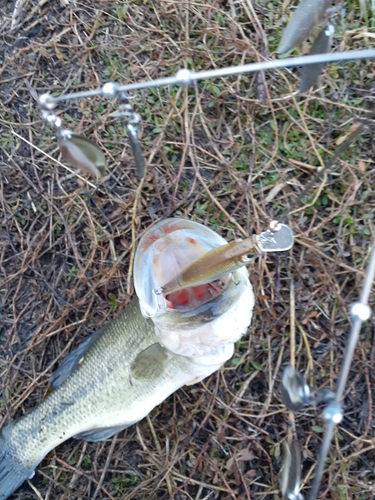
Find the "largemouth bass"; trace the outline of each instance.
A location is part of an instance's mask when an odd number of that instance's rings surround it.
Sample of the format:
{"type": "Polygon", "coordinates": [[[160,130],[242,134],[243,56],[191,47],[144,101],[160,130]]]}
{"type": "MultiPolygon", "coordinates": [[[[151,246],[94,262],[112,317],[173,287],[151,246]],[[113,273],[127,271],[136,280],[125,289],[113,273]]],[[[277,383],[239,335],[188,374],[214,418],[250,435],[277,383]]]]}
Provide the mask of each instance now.
{"type": "Polygon", "coordinates": [[[32,477],[37,466],[50,450],[71,437],[95,441],[104,440],[141,419],[176,390],[184,385],[194,384],[215,371],[233,354],[234,344],[246,330],[250,322],[254,300],[246,269],[236,272],[236,283],[229,279],[225,289],[215,288],[214,284],[208,283],[200,290],[188,290],[192,297],[187,299],[178,293],[166,299],[166,308],[160,309],[152,290],[178,272],[192,260],[225,242],[219,235],[199,224],[181,219],[166,219],[147,231],[140,241],[135,258],[134,279],[138,299],[134,297],[127,308],[111,323],[93,335],[68,355],[52,378],[53,392],[37,407],[18,420],[6,425],[2,430],[0,438],[0,499],[5,500],[28,478],[32,477]]]}

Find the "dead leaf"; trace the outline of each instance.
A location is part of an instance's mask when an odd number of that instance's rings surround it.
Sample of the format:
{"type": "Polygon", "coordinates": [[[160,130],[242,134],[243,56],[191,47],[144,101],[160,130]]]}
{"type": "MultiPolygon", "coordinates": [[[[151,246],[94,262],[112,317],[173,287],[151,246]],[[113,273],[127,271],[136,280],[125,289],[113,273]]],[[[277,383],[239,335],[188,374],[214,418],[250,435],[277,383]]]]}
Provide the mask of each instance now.
{"type": "Polygon", "coordinates": [[[350,128],[348,132],[344,135],[340,136],[336,141],[336,145],[338,145],[342,144],[345,140],[349,138],[350,135],[358,129],[362,124],[362,123],[358,121],[354,123],[353,123],[350,128]]]}
{"type": "Polygon", "coordinates": [[[231,469],[234,464],[234,459],[235,458],[231,457],[226,464],[226,468],[227,470],[231,470],[231,469]]]}
{"type": "Polygon", "coordinates": [[[265,199],[265,203],[268,203],[274,199],[277,195],[286,185],[286,183],[285,182],[281,182],[283,183],[276,184],[270,191],[265,199]]]}
{"type": "Polygon", "coordinates": [[[253,453],[253,452],[246,448],[241,450],[240,450],[236,456],[237,460],[242,461],[253,460],[255,457],[253,453]]]}
{"type": "Polygon", "coordinates": [[[361,173],[365,173],[365,164],[363,160],[359,160],[358,163],[358,169],[361,173]]]}
{"type": "Polygon", "coordinates": [[[226,465],[226,470],[231,470],[236,461],[244,461],[253,460],[255,457],[253,453],[253,452],[246,448],[237,452],[234,456],[229,459],[226,465]]]}

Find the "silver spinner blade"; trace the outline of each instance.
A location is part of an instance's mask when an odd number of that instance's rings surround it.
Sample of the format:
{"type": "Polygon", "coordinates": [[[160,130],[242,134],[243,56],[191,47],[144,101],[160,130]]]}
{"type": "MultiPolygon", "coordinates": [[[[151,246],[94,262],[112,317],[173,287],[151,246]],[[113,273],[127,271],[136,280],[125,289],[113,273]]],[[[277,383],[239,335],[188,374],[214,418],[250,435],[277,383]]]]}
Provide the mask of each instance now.
{"type": "Polygon", "coordinates": [[[261,251],[264,252],[285,251],[290,249],[293,245],[294,241],[294,236],[292,231],[290,227],[284,224],[279,223],[276,221],[272,221],[268,230],[261,233],[255,236],[255,240],[261,251]]]}
{"type": "Polygon", "coordinates": [[[291,366],[288,366],[284,371],[282,378],[281,389],[281,396],[284,404],[290,411],[299,411],[302,407],[311,402],[310,388],[303,379],[302,375],[291,366]]]}
{"type": "MultiPolygon", "coordinates": [[[[306,91],[315,84],[322,72],[325,63],[318,63],[304,66],[302,70],[301,76],[300,87],[299,89],[301,93],[307,92],[306,91]]],[[[334,31],[334,26],[330,24],[321,31],[316,39],[313,44],[309,53],[309,55],[313,55],[317,54],[328,53],[330,50],[332,43],[334,31]]]]}
{"type": "Polygon", "coordinates": [[[282,54],[301,44],[304,40],[308,38],[314,27],[318,26],[326,17],[329,11],[332,7],[333,0],[301,0],[298,6],[294,12],[288,24],[284,30],[282,36],[277,52],[282,54]]]}
{"type": "Polygon", "coordinates": [[[280,487],[284,498],[288,500],[304,500],[300,492],[301,472],[301,452],[299,444],[294,440],[289,446],[285,441],[284,446],[284,452],[283,463],[280,480],[280,487]]]}

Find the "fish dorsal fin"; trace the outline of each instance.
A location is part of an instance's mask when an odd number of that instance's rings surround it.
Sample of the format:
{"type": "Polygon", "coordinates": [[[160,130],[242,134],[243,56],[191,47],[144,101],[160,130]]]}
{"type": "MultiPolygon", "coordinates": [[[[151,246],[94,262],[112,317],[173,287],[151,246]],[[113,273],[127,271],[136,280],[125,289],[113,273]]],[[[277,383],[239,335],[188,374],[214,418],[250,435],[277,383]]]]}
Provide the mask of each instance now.
{"type": "Polygon", "coordinates": [[[60,365],[52,374],[50,378],[50,382],[52,389],[56,389],[60,385],[67,379],[76,368],[81,360],[92,345],[99,336],[103,329],[101,329],[94,333],[81,344],[64,357],[60,365]]]}
{"type": "Polygon", "coordinates": [[[148,347],[139,353],[131,365],[130,369],[131,377],[138,380],[146,380],[158,378],[163,373],[168,357],[168,351],[157,342],[148,347]]]}

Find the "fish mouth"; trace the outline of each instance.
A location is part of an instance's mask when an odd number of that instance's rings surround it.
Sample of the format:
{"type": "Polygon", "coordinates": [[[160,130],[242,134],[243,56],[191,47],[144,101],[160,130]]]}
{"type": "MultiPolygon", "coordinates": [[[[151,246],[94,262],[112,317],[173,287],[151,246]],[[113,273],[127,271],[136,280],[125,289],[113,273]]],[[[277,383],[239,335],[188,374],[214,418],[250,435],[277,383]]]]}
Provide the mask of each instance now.
{"type": "MultiPolygon", "coordinates": [[[[228,287],[232,277],[229,273],[219,279],[202,285],[185,288],[165,295],[156,291],[194,260],[211,250],[227,243],[226,240],[210,229],[198,223],[183,219],[175,219],[166,219],[159,222],[146,231],[141,239],[135,255],[134,268],[134,279],[135,289],[140,301],[141,312],[144,316],[153,317],[170,312],[177,311],[185,313],[191,318],[191,311],[202,311],[202,306],[219,298],[228,287]]],[[[207,306],[203,310],[207,311],[211,308],[207,306]]]]}
{"type": "Polygon", "coordinates": [[[245,332],[251,320],[254,297],[246,268],[240,268],[231,274],[200,286],[190,287],[166,295],[159,295],[160,287],[173,278],[194,260],[211,250],[227,243],[223,238],[210,229],[196,222],[177,218],[160,221],[145,232],[141,239],[135,255],[134,266],[134,282],[141,312],[146,317],[152,317],[156,339],[162,345],[175,354],[192,357],[197,362],[219,366],[233,354],[233,345],[245,332]]]}

